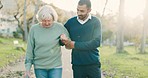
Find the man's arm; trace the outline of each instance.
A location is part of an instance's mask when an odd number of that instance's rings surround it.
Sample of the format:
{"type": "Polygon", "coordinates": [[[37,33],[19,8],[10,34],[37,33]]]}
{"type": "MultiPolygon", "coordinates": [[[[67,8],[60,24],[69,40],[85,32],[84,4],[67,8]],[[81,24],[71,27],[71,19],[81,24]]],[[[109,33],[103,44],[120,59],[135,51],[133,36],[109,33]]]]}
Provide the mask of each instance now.
{"type": "Polygon", "coordinates": [[[71,49],[75,48],[73,49],[87,50],[94,49],[100,46],[101,38],[101,25],[99,20],[98,19],[95,23],[94,32],[93,31],[93,36],[92,40],[84,42],[71,41],[65,46],[71,49]]]}

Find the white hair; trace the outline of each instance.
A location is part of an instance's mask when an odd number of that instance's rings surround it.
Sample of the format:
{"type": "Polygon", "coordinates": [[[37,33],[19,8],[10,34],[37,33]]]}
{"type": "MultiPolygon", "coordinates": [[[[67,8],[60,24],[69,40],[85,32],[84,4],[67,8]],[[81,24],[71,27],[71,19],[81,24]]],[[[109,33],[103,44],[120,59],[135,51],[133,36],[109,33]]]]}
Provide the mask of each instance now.
{"type": "Polygon", "coordinates": [[[36,17],[39,22],[40,22],[45,19],[49,18],[50,19],[54,19],[52,20],[57,21],[58,17],[57,13],[56,12],[52,7],[53,6],[45,5],[41,7],[37,13],[36,17]]]}

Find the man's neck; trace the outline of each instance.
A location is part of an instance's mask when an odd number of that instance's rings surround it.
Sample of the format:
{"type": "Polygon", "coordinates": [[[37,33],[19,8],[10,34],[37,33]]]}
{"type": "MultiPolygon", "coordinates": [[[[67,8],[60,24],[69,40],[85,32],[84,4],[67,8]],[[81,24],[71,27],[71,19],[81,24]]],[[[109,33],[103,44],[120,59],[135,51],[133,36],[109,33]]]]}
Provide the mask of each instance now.
{"type": "Polygon", "coordinates": [[[88,18],[89,14],[87,14],[87,16],[83,19],[82,20],[84,21],[88,18]]]}

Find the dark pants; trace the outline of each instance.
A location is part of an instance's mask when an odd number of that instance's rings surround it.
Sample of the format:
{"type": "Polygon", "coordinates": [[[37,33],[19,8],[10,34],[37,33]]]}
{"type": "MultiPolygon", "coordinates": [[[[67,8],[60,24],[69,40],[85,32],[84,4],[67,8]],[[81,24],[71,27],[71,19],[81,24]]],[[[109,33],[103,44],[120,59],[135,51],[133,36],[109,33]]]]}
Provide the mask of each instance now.
{"type": "Polygon", "coordinates": [[[73,72],[73,74],[74,78],[101,78],[101,69],[100,71],[101,64],[95,64],[91,65],[74,65],[72,66],[73,72]]]}

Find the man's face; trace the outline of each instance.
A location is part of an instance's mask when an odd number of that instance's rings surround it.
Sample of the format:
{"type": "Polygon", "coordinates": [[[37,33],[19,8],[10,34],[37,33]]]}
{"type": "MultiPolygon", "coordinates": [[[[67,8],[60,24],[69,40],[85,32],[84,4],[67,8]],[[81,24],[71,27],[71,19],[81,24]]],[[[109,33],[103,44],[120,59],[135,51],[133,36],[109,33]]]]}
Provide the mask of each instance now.
{"type": "Polygon", "coordinates": [[[46,19],[42,20],[42,26],[45,27],[50,27],[52,25],[53,21],[52,19],[46,19]]]}
{"type": "Polygon", "coordinates": [[[91,10],[89,7],[88,9],[86,5],[78,5],[77,8],[77,14],[79,18],[79,19],[84,20],[86,19],[88,15],[91,10]]]}

